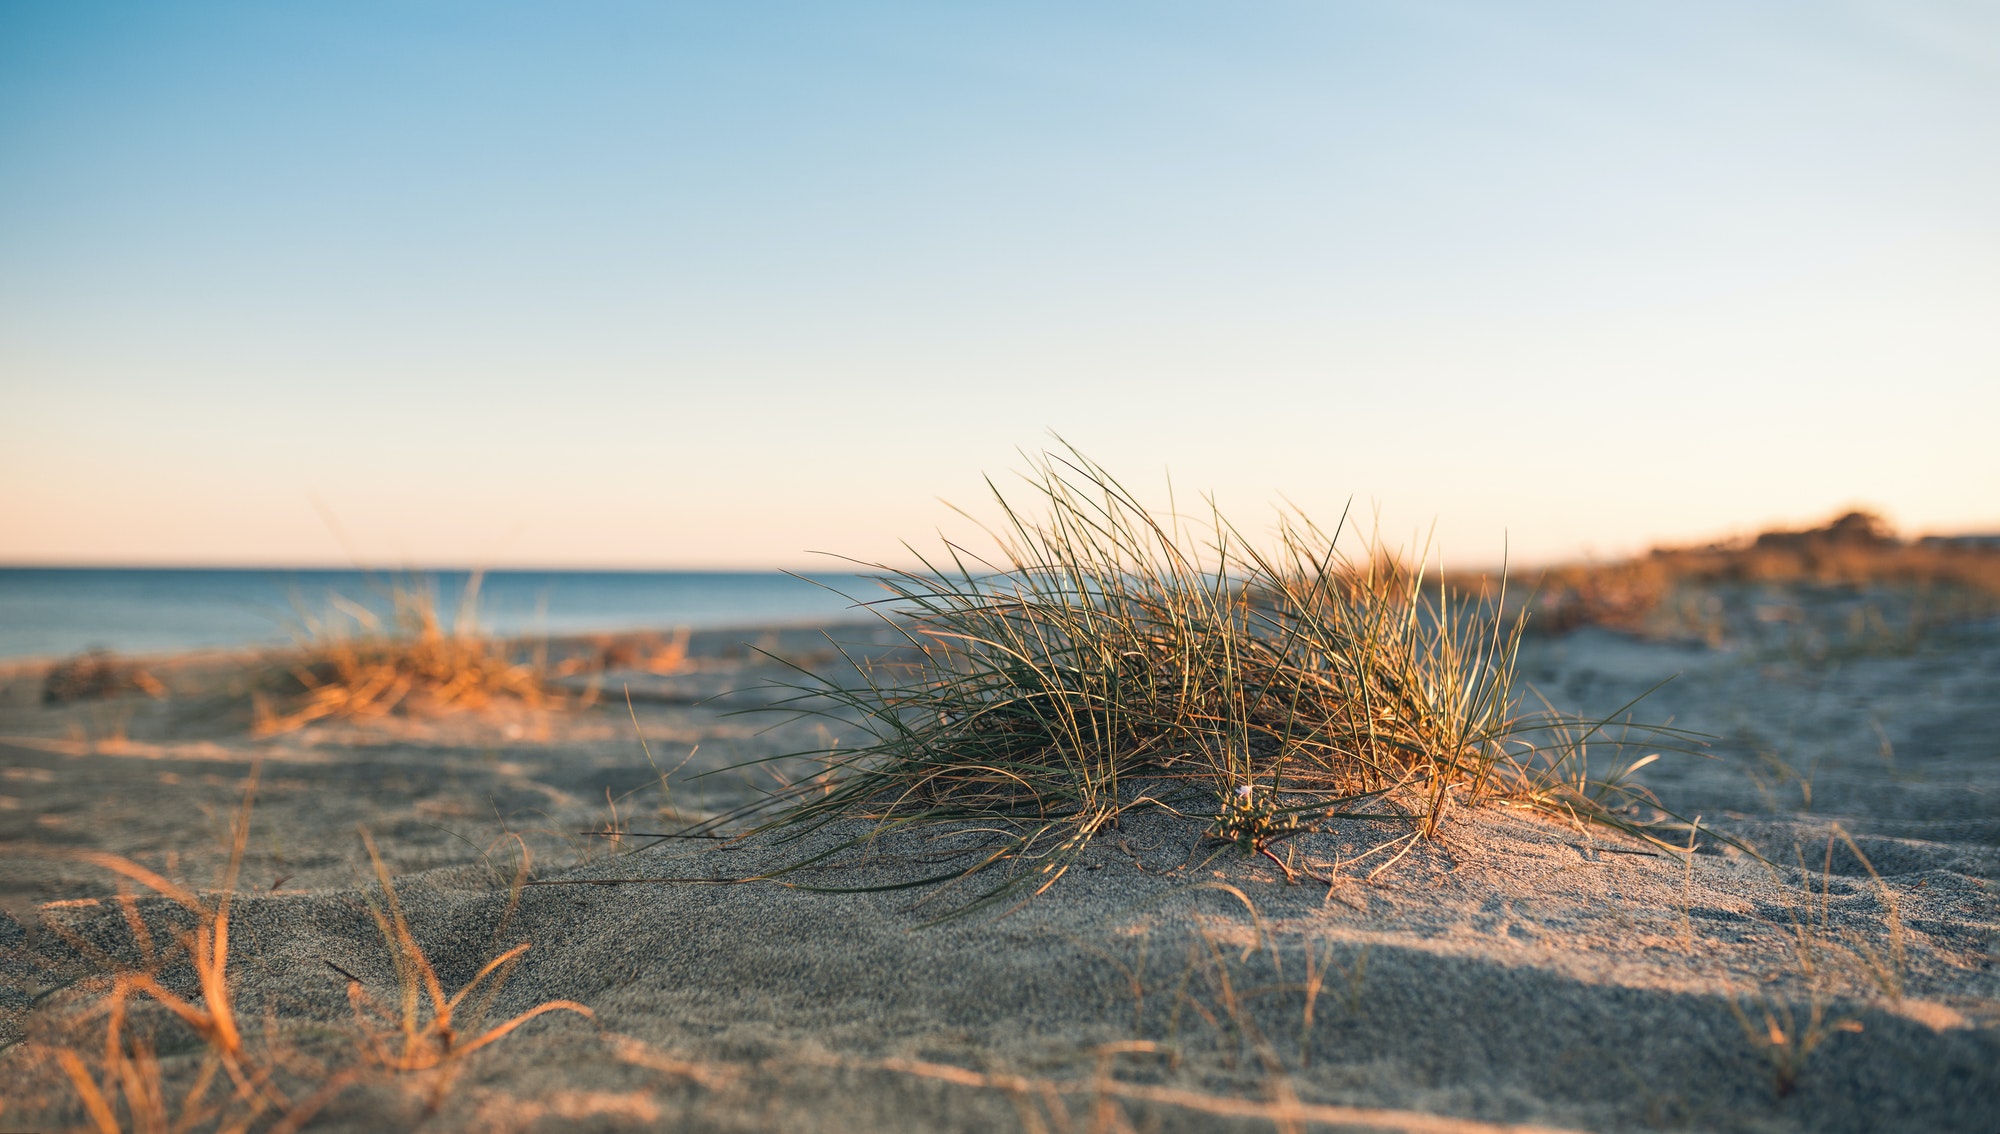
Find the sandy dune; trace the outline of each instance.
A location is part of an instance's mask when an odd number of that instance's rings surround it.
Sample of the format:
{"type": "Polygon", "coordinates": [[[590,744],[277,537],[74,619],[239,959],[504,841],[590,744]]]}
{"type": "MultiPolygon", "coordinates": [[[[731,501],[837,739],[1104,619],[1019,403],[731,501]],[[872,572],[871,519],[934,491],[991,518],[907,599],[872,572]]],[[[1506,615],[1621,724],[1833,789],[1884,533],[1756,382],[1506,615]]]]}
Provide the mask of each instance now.
{"type": "MultiPolygon", "coordinates": [[[[253,741],[226,660],[189,659],[153,667],[172,695],[41,705],[38,668],[18,667],[0,694],[0,897],[9,909],[5,1027],[18,1037],[82,993],[46,990],[90,967],[82,943],[128,956],[131,938],[104,870],[81,860],[15,852],[35,846],[117,852],[175,878],[205,883],[225,861],[227,824],[253,761],[262,771],[235,917],[231,971],[246,1019],[274,1018],[286,1044],[333,1067],[353,1053],[346,973],[391,1000],[396,972],[369,910],[363,824],[381,844],[415,936],[450,989],[515,942],[532,944],[486,1015],[493,1022],[557,997],[582,1002],[597,1018],[551,1012],[468,1058],[427,1129],[859,1129],[1968,1130],[2000,1129],[2000,624],[1934,631],[1912,648],[1811,656],[1748,640],[1728,648],[1648,642],[1594,630],[1530,642],[1524,671],[1557,707],[1605,713],[1676,672],[1637,714],[1716,736],[1711,758],[1669,755],[1640,773],[1667,803],[1755,846],[1770,863],[1708,839],[1690,862],[1611,835],[1490,808],[1456,812],[1443,839],[1394,858],[1402,825],[1353,820],[1296,841],[1300,857],[1343,883],[1287,885],[1275,865],[1202,846],[1198,828],[1160,816],[1128,821],[1047,893],[1010,914],[928,923],[968,890],[811,891],[925,878],[954,840],[905,836],[770,883],[633,880],[746,878],[801,858],[849,833],[717,847],[585,836],[586,829],[658,830],[749,801],[787,767],[715,771],[816,743],[813,727],[731,714],[760,695],[720,696],[772,676],[728,634],[699,635],[684,673],[614,672],[591,709],[319,726],[253,741]],[[512,831],[531,849],[538,884],[511,895],[512,831]]],[[[313,1128],[375,1129],[415,1124],[427,1101],[415,1080],[362,1083],[332,1101],[313,1128]]],[[[6,1052],[7,1124],[86,1117],[25,1043],[6,1052]]],[[[789,630],[761,644],[824,664],[813,634],[789,630]]],[[[192,1073],[199,1045],[161,1041],[167,1077],[192,1073]]],[[[146,907],[163,924],[181,915],[157,899],[146,907]]]]}

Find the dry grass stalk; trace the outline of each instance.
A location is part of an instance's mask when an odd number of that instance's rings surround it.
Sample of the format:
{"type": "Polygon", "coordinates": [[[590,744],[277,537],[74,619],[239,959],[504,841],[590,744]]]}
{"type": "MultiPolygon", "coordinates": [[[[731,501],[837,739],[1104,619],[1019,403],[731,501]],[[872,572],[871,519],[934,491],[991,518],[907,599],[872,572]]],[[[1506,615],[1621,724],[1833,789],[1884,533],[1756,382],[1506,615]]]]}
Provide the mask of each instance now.
{"type": "MultiPolygon", "coordinates": [[[[100,1044],[39,1040],[29,1043],[30,1055],[53,1063],[67,1081],[97,1134],[173,1134],[202,1128],[239,1134],[253,1130],[284,1134],[298,1129],[350,1087],[408,1074],[427,1079],[426,1106],[433,1111],[441,1104],[465,1058],[543,1014],[564,1010],[592,1018],[589,1008],[566,999],[542,1003],[466,1040],[460,1037],[465,1019],[477,1026],[528,944],[515,945],[484,965],[464,988],[447,998],[430,962],[416,942],[374,843],[363,834],[385,901],[372,908],[398,975],[399,1012],[385,1012],[350,975],[349,999],[356,1012],[361,1062],[334,1070],[284,1049],[275,1018],[267,1018],[259,1036],[243,1027],[228,973],[231,908],[247,841],[257,773],[254,767],[232,827],[231,855],[215,897],[205,898],[128,859],[100,852],[58,852],[99,866],[170,901],[193,916],[194,927],[178,935],[179,954],[161,951],[133,893],[121,885],[117,902],[140,958],[137,966],[120,962],[61,925],[51,927],[99,969],[110,973],[100,1006],[106,1020],[100,1044]],[[144,1000],[156,1003],[201,1041],[203,1061],[184,1089],[169,1086],[151,1037],[131,1025],[131,1007],[144,1000]],[[193,969],[199,993],[189,997],[173,990],[161,975],[180,956],[193,969]]],[[[503,934],[530,866],[524,853],[498,934],[503,934]]]]}
{"type": "Polygon", "coordinates": [[[1800,853],[1803,901],[1788,912],[1795,971],[1807,986],[1808,1002],[1803,1019],[1790,1003],[1776,997],[1759,996],[1756,1019],[1734,998],[1728,1003],[1751,1047],[1763,1056],[1771,1076],[1774,1093],[1782,1099],[1795,1091],[1812,1053],[1834,1033],[1863,1031],[1862,1023],[1849,1017],[1828,1019],[1829,993],[1858,970],[1887,1000],[1898,1001],[1903,998],[1906,957],[1905,933],[1897,898],[1852,837],[1836,823],[1828,842],[1817,889],[1800,853]],[[1886,908],[1887,949],[1878,949],[1866,935],[1848,926],[1837,937],[1832,931],[1831,901],[1833,848],[1836,840],[1843,842],[1867,872],[1886,908]]]}
{"type": "Polygon", "coordinates": [[[1730,999],[1729,1005],[1750,1045],[1764,1057],[1771,1077],[1774,1094],[1781,1099],[1795,1093],[1810,1056],[1834,1032],[1859,1032],[1862,1025],[1851,1019],[1827,1020],[1825,1000],[1816,994],[1810,1000],[1807,1016],[1801,1021],[1791,1006],[1784,1001],[1765,998],[1758,1005],[1759,1016],[1755,1021],[1736,1000],[1730,999]]]}
{"type": "Polygon", "coordinates": [[[68,856],[100,866],[122,878],[117,902],[141,959],[136,966],[122,964],[58,925],[56,931],[111,977],[103,1005],[107,1022],[93,1071],[87,1049],[37,1044],[59,1063],[95,1129],[103,1134],[121,1131],[183,1131],[206,1125],[222,1131],[248,1131],[263,1121],[270,1130],[294,1130],[352,1082],[339,1075],[296,1095],[280,1084],[282,1061],[276,1052],[252,1052],[234,1002],[228,976],[231,906],[247,841],[258,770],[254,766],[231,830],[231,852],[215,897],[209,900],[126,858],[101,852],[67,851],[68,856]],[[156,1003],[196,1035],[204,1047],[204,1059],[191,1084],[175,1098],[166,1085],[151,1039],[130,1026],[130,1006],[141,997],[156,1003]],[[135,882],[193,915],[194,927],[179,934],[177,943],[196,978],[199,994],[186,997],[168,986],[161,976],[172,956],[160,950],[133,894],[122,882],[135,882]]]}
{"type": "MultiPolygon", "coordinates": [[[[458,1068],[468,1055],[508,1035],[529,1020],[551,1012],[565,1011],[595,1019],[590,1008],[570,1000],[547,1001],[463,1040],[460,1027],[468,1017],[476,1029],[521,956],[530,951],[529,943],[518,944],[486,962],[463,988],[447,996],[432,964],[412,935],[393,884],[372,837],[363,830],[362,837],[383,896],[380,902],[370,901],[370,912],[390,952],[396,973],[398,997],[393,1010],[374,998],[358,978],[339,969],[349,980],[348,993],[359,1026],[364,1056],[379,1069],[402,1074],[427,1073],[430,1079],[427,1107],[433,1111],[440,1105],[458,1068]],[[463,1015],[459,1011],[476,992],[480,994],[463,1015]]],[[[530,868],[524,843],[519,869],[511,891],[508,913],[512,913],[530,868]]]]}
{"type": "Polygon", "coordinates": [[[1899,902],[1893,890],[1880,875],[1868,857],[1843,827],[1835,823],[1834,832],[1860,862],[1870,877],[1885,908],[1885,925],[1888,937],[1887,950],[1878,949],[1868,937],[1857,930],[1849,929],[1844,935],[1851,947],[1851,955],[1856,957],[1879,991],[1891,1001],[1899,1001],[1904,997],[1907,959],[1905,929],[1899,902]]]}

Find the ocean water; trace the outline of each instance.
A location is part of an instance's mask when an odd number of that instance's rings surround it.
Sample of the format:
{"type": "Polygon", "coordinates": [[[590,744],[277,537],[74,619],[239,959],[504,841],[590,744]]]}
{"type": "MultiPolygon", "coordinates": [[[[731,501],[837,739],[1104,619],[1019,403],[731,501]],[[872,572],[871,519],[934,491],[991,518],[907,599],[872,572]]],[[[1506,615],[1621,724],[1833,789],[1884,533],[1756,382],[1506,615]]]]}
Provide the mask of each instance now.
{"type": "MultiPolygon", "coordinates": [[[[137,655],[200,648],[282,644],[294,640],[310,619],[333,611],[336,598],[380,611],[387,609],[392,587],[413,584],[434,588],[441,614],[454,615],[470,575],[466,572],[374,573],[347,570],[229,569],[0,568],[0,657],[61,656],[96,647],[137,655]]],[[[860,619],[871,617],[833,589],[868,601],[883,594],[873,582],[854,575],[815,575],[812,581],[770,572],[494,571],[482,576],[476,611],[481,629],[502,635],[766,625],[860,619]]]]}

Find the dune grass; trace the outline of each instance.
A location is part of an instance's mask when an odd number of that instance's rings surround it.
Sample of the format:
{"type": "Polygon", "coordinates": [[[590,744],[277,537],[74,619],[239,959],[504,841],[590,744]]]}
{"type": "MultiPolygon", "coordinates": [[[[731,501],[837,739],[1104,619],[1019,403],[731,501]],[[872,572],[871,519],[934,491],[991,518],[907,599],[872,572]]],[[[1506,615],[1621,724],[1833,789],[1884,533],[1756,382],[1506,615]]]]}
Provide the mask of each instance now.
{"type": "Polygon", "coordinates": [[[1496,800],[1631,829],[1636,788],[1587,774],[1586,743],[1610,744],[1604,728],[1523,711],[1514,673],[1523,617],[1504,615],[1504,587],[1473,597],[1427,584],[1422,554],[1412,566],[1373,537],[1347,553],[1341,525],[1327,532],[1295,512],[1279,515],[1274,549],[1261,549],[1211,504],[1201,522],[1150,510],[1103,467],[1067,448],[1032,459],[1027,508],[993,488],[1004,518],[988,556],[952,544],[914,569],[873,568],[890,597],[874,605],[907,648],[899,658],[850,658],[859,680],[812,678],[799,686],[801,710],[861,723],[864,743],[814,753],[825,773],[777,793],[780,812],[757,828],[795,839],[836,820],[871,819],[870,828],[843,849],[918,825],[957,824],[987,832],[972,861],[928,881],[963,878],[998,865],[1004,875],[961,909],[1053,884],[1091,839],[1139,808],[1164,811],[1201,822],[1211,837],[1254,853],[1358,810],[1407,821],[1412,839],[1436,835],[1453,806],[1496,800]]]}
{"type": "Polygon", "coordinates": [[[386,616],[369,605],[335,595],[330,614],[303,616],[299,647],[275,666],[254,697],[253,732],[258,735],[280,734],[323,719],[380,717],[396,711],[440,712],[481,708],[504,698],[535,710],[560,704],[564,697],[552,687],[546,657],[527,653],[480,632],[478,618],[479,573],[468,581],[455,618],[448,620],[440,614],[434,585],[415,578],[386,588],[386,616]]]}

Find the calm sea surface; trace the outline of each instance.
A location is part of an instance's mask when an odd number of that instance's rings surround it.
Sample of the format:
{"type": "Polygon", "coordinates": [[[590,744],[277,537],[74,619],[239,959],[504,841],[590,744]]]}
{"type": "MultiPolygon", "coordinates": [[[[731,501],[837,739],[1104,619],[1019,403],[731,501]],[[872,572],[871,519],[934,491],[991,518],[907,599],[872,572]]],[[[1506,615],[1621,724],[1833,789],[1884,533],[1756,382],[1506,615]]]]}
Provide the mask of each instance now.
{"type": "MultiPolygon", "coordinates": [[[[394,586],[434,587],[440,613],[454,614],[469,576],[467,572],[371,573],[343,570],[216,569],[76,569],[0,568],[0,657],[64,655],[96,646],[127,653],[157,653],[201,647],[278,644],[293,640],[309,620],[334,610],[335,598],[383,611],[394,586]]],[[[729,572],[492,571],[484,575],[478,597],[479,627],[503,635],[681,627],[712,627],[842,620],[870,617],[841,596],[812,583],[780,573],[729,572]]],[[[815,580],[859,598],[873,599],[883,594],[871,581],[850,575],[822,575],[815,580]]]]}

